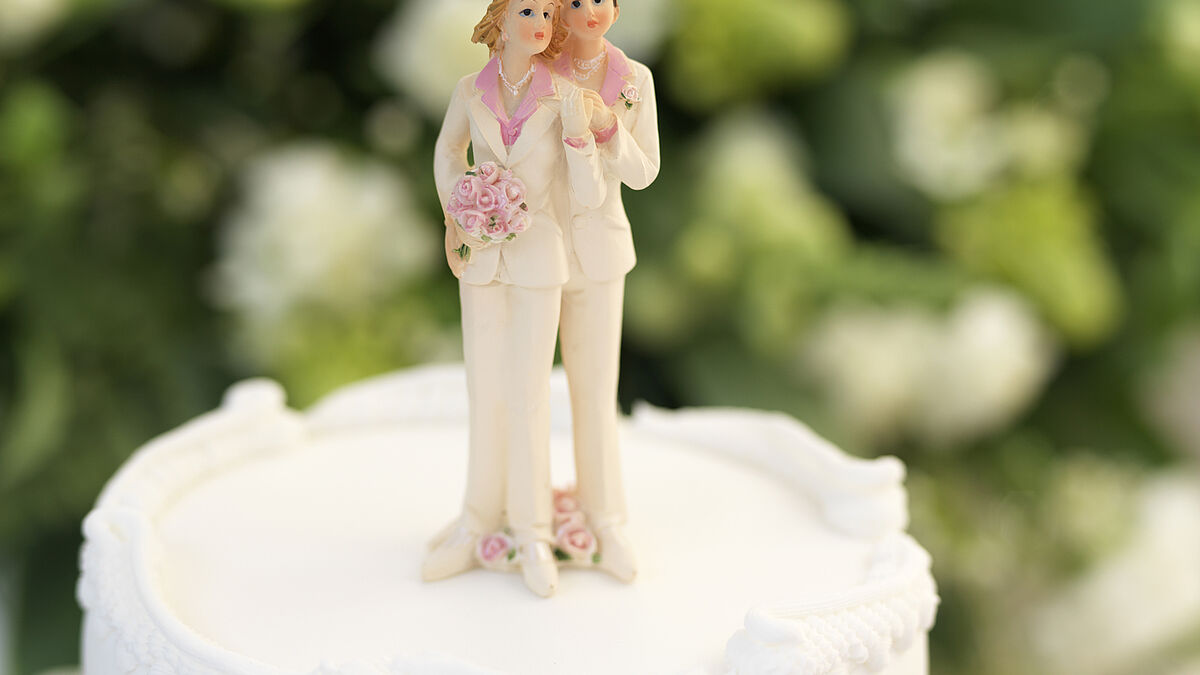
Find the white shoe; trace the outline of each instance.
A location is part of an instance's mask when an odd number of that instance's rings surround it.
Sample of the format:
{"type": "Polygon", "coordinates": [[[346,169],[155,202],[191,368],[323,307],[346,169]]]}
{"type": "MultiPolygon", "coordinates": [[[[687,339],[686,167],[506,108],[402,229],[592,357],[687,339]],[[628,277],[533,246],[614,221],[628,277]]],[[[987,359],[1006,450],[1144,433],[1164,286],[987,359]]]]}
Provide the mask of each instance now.
{"type": "Polygon", "coordinates": [[[625,533],[622,525],[610,525],[596,532],[600,560],[596,565],[619,580],[628,583],[635,579],[637,572],[637,568],[632,545],[625,533]]]}
{"type": "Polygon", "coordinates": [[[435,539],[436,543],[431,543],[431,550],[427,553],[422,565],[422,579],[428,582],[444,579],[478,567],[475,551],[478,536],[462,526],[457,526],[448,532],[443,531],[435,539]]]}
{"type": "Polygon", "coordinates": [[[540,541],[524,545],[521,549],[519,558],[525,584],[535,593],[542,597],[551,597],[555,592],[558,581],[558,569],[555,557],[547,543],[540,541]]]}

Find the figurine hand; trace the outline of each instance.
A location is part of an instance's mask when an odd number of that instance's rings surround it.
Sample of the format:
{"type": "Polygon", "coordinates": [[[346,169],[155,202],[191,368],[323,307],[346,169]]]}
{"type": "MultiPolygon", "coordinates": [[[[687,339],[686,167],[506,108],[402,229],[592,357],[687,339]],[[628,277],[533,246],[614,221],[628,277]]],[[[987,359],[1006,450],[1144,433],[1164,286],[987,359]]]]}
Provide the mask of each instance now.
{"type": "Polygon", "coordinates": [[[448,213],[445,217],[446,234],[445,239],[445,246],[448,265],[456,277],[460,279],[464,269],[471,261],[473,253],[492,245],[463,231],[448,213]]]}
{"type": "Polygon", "coordinates": [[[592,113],[590,117],[589,124],[590,129],[595,132],[603,131],[611,127],[617,120],[616,115],[605,103],[601,95],[597,92],[587,89],[581,89],[585,98],[591,105],[592,113]]]}
{"type": "Polygon", "coordinates": [[[450,269],[456,278],[461,278],[467,262],[464,258],[460,257],[458,250],[464,243],[460,236],[460,230],[452,218],[447,214],[446,219],[445,252],[448,265],[450,269]]]}
{"type": "Polygon", "coordinates": [[[589,120],[591,112],[588,108],[588,102],[578,87],[574,88],[564,97],[561,112],[564,136],[568,138],[582,138],[589,130],[589,120]]]}

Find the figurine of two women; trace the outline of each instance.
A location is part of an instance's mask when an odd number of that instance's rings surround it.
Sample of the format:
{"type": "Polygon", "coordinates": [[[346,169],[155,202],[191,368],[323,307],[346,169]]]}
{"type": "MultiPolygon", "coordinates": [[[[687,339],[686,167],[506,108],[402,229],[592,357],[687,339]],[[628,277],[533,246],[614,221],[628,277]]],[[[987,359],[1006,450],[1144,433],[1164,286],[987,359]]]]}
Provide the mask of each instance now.
{"type": "Polygon", "coordinates": [[[488,47],[492,58],[480,71],[461,78],[454,92],[435,149],[434,171],[439,197],[446,210],[445,257],[459,283],[469,410],[469,459],[463,512],[432,540],[421,570],[425,581],[443,579],[477,567],[503,563],[521,571],[526,586],[545,598],[556,592],[559,564],[583,552],[588,563],[626,582],[636,577],[635,553],[625,531],[627,517],[619,454],[617,391],[624,279],[635,263],[631,228],[621,199],[621,184],[640,191],[655,179],[659,169],[658,134],[653,83],[649,68],[627,57],[603,37],[619,16],[618,0],[491,0],[471,39],[488,47]],[[557,339],[569,385],[577,487],[571,494],[555,493],[550,479],[550,377],[557,339]],[[509,217],[482,216],[481,203],[511,212],[512,234],[491,238],[454,217],[469,209],[472,218],[501,230],[509,217]]]}

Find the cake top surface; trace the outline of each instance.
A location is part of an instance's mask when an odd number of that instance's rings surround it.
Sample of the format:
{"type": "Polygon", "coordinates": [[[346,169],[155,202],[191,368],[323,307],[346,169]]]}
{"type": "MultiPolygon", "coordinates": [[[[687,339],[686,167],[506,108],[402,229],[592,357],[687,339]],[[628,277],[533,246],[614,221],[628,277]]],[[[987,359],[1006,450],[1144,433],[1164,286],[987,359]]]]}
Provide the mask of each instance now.
{"type": "MultiPolygon", "coordinates": [[[[178,648],[195,672],[298,673],[323,672],[400,673],[420,664],[422,673],[690,673],[760,672],[776,661],[810,663],[810,672],[848,672],[854,666],[892,661],[929,625],[936,602],[925,553],[904,534],[903,467],[893,460],[865,462],[848,458],[787,417],[749,411],[705,410],[670,412],[644,407],[622,425],[621,445],[630,515],[628,533],[638,549],[639,579],[626,586],[595,570],[564,569],[555,598],[529,595],[518,576],[480,569],[436,583],[420,582],[420,563],[427,539],[459,511],[465,479],[467,432],[458,388],[462,369],[438,368],[389,376],[341,390],[302,415],[284,409],[278,388],[259,380],[233,389],[221,410],[148,444],[111,481],[88,522],[80,600],[91,611],[138,620],[137,640],[153,639],[178,648]]],[[[569,485],[574,475],[564,381],[556,373],[551,455],[555,486],[569,485]]]]}

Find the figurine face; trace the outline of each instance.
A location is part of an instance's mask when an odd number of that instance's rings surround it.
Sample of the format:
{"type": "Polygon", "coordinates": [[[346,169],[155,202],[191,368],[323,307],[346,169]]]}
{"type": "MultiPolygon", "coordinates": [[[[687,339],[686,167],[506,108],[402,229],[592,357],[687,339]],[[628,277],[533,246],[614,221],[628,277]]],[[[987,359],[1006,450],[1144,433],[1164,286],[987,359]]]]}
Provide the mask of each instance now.
{"type": "Polygon", "coordinates": [[[563,20],[569,29],[573,37],[585,39],[598,39],[603,37],[619,16],[619,7],[615,5],[614,0],[565,0],[565,4],[563,20]]]}
{"type": "Polygon", "coordinates": [[[540,54],[549,46],[555,27],[555,15],[559,10],[556,0],[512,0],[504,19],[504,29],[508,36],[509,41],[507,46],[529,54],[540,54]]]}

